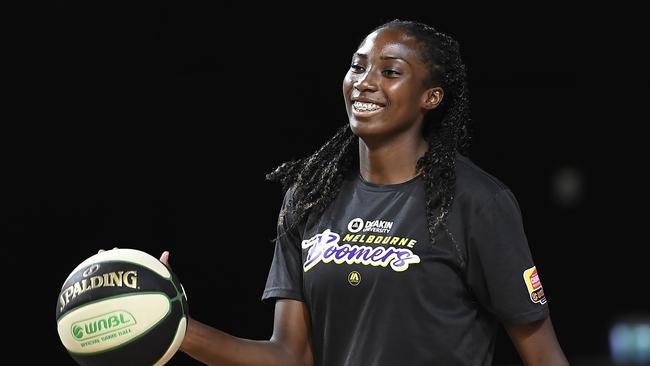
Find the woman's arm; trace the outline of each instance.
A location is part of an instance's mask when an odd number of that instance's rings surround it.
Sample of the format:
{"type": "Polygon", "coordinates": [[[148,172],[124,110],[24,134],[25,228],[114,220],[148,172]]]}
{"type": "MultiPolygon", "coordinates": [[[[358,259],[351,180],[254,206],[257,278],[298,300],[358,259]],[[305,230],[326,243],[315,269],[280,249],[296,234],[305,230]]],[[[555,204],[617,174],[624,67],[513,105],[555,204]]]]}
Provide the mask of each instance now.
{"type": "Polygon", "coordinates": [[[528,366],[567,366],[569,364],[559,344],[554,331],[550,317],[548,315],[544,320],[522,325],[504,325],[507,331],[524,364],[528,366]]]}
{"type": "MultiPolygon", "coordinates": [[[[208,365],[233,366],[245,366],[249,365],[260,366],[313,366],[313,360],[309,312],[304,302],[294,300],[282,299],[275,302],[274,327],[272,337],[267,341],[250,340],[235,337],[191,318],[188,321],[188,326],[180,350],[192,357],[208,365]]],[[[159,260],[169,267],[169,252],[165,251],[159,260]]]]}
{"type": "Polygon", "coordinates": [[[310,323],[308,310],[303,302],[292,300],[277,300],[275,307],[274,328],[272,338],[267,341],[254,341],[235,337],[192,319],[189,320],[187,332],[180,349],[192,357],[209,365],[252,365],[269,366],[276,365],[280,366],[304,365],[309,366],[313,364],[309,325],[310,323]]]}

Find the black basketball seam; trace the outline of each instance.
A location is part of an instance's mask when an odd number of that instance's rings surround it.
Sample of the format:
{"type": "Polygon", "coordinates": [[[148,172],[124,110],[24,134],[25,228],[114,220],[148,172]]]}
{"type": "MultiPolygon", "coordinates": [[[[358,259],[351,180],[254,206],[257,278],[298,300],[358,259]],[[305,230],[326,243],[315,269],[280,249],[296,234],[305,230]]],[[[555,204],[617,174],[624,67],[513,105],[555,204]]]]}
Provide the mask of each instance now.
{"type": "MultiPolygon", "coordinates": [[[[179,291],[179,290],[176,286],[176,285],[175,281],[171,281],[173,286],[177,293],[177,296],[173,298],[172,302],[173,301],[179,300],[185,295],[184,291],[179,291]]],[[[183,303],[183,301],[180,301],[181,309],[183,313],[184,314],[188,313],[188,310],[190,309],[185,309],[185,307],[183,303]]],[[[178,281],[179,283],[180,285],[180,281],[178,281]]]]}

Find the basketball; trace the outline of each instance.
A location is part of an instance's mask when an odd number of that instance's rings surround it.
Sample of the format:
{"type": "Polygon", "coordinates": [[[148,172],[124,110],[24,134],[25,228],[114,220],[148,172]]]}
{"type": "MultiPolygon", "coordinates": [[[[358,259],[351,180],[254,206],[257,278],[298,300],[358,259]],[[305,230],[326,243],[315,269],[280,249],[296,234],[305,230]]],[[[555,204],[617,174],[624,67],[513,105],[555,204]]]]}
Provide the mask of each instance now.
{"type": "Polygon", "coordinates": [[[170,360],[179,348],[185,334],[188,315],[187,299],[183,287],[175,274],[156,258],[145,252],[134,249],[114,249],[95,254],[78,265],[64,282],[57,302],[56,311],[57,330],[61,341],[72,358],[79,364],[85,366],[129,365],[136,366],[163,365],[170,360]]]}

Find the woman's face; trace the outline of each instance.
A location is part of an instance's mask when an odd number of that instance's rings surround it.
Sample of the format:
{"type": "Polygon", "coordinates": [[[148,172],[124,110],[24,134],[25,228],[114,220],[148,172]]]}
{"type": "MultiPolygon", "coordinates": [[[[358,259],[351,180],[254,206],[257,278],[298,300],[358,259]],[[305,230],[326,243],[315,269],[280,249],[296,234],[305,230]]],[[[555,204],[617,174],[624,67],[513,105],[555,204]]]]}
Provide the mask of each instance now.
{"type": "Polygon", "coordinates": [[[343,92],[350,124],[353,132],[363,138],[383,139],[394,137],[406,131],[420,133],[424,114],[437,106],[442,98],[442,89],[430,87],[427,83],[429,76],[427,67],[420,57],[417,41],[412,37],[407,36],[400,29],[380,29],[367,36],[353,56],[350,68],[345,76],[343,83],[343,92]]]}

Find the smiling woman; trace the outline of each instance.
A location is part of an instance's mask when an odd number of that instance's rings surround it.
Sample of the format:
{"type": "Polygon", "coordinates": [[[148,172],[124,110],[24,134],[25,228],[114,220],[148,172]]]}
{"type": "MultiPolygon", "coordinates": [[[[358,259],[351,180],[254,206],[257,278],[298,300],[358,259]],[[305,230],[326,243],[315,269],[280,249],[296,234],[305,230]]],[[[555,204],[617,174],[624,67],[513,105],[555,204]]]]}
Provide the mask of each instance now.
{"type": "Polygon", "coordinates": [[[431,79],[430,72],[419,56],[417,40],[396,29],[388,29],[379,33],[374,33],[368,37],[354,55],[351,66],[343,82],[343,91],[351,127],[354,134],[366,140],[374,138],[382,138],[386,135],[400,135],[400,132],[407,132],[401,137],[414,136],[421,143],[420,150],[426,151],[426,144],[421,133],[424,114],[421,110],[433,110],[442,101],[444,90],[440,87],[431,87],[430,82],[422,82],[431,79]]]}
{"type": "MultiPolygon", "coordinates": [[[[491,365],[498,325],[503,323],[524,362],[529,365],[564,365],[568,364],[555,336],[542,283],[527,243],[518,203],[508,187],[467,158],[470,120],[466,74],[458,43],[449,36],[421,23],[397,20],[379,26],[366,37],[355,52],[342,84],[349,122],[312,155],[282,164],[266,177],[282,184],[286,195],[279,216],[275,251],[262,300],[275,303],[274,331],[270,341],[241,340],[190,318],[181,350],[208,364],[265,365],[491,365]]],[[[160,260],[167,262],[167,252],[160,260]]]]}

